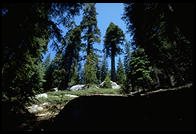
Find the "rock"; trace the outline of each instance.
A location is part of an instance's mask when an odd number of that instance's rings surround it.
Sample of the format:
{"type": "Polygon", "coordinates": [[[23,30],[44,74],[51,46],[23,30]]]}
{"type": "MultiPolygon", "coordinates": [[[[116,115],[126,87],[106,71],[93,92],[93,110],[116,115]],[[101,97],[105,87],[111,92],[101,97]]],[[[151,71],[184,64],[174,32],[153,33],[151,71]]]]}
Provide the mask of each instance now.
{"type": "Polygon", "coordinates": [[[105,81],[103,81],[100,85],[100,87],[103,87],[105,81]]]}
{"type": "Polygon", "coordinates": [[[29,107],[28,106],[29,112],[33,113],[38,112],[43,110],[43,107],[41,107],[37,105],[33,105],[29,107]]]}
{"type": "Polygon", "coordinates": [[[112,81],[111,80],[112,86],[112,88],[115,89],[120,89],[120,86],[116,83],[112,81]]]}
{"type": "Polygon", "coordinates": [[[77,91],[82,89],[85,88],[85,85],[76,85],[72,86],[69,90],[73,91],[77,91]]]}
{"type": "Polygon", "coordinates": [[[63,96],[74,97],[79,97],[75,95],[66,94],[63,96]]]}
{"type": "Polygon", "coordinates": [[[96,86],[94,87],[98,89],[100,87],[96,86]]]}
{"type": "Polygon", "coordinates": [[[47,102],[45,102],[41,105],[46,106],[50,104],[47,102]]]}
{"type": "MultiPolygon", "coordinates": [[[[120,87],[116,82],[110,81],[113,89],[120,89],[120,87]]],[[[105,81],[103,81],[100,85],[100,87],[103,87],[105,81]]]]}
{"type": "Polygon", "coordinates": [[[92,85],[91,88],[98,88],[96,89],[100,88],[96,85],[92,85]]]}
{"type": "Polygon", "coordinates": [[[39,94],[34,97],[37,99],[41,97],[48,98],[48,95],[45,93],[41,94],[39,94]]]}
{"type": "Polygon", "coordinates": [[[58,90],[57,86],[56,88],[52,88],[51,90],[57,92],[58,90]]]}

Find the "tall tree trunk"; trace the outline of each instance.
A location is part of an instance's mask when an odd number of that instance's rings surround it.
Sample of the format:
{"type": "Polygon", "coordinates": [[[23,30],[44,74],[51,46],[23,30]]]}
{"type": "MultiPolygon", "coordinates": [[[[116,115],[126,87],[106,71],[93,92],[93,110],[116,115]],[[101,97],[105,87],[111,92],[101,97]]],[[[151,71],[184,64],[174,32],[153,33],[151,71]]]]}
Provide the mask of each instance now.
{"type": "MultiPolygon", "coordinates": [[[[87,41],[87,56],[91,53],[92,49],[92,46],[90,40],[92,37],[90,36],[88,36],[87,41]]],[[[88,32],[88,34],[92,33],[92,29],[93,28],[89,27],[88,32]]]]}
{"type": "Polygon", "coordinates": [[[91,51],[91,45],[89,41],[90,39],[88,36],[87,45],[87,57],[90,53],[91,51]]]}
{"type": "Polygon", "coordinates": [[[171,76],[168,71],[167,68],[164,68],[168,81],[169,86],[172,87],[174,86],[174,83],[171,77],[171,76]]]}
{"type": "Polygon", "coordinates": [[[156,66],[154,64],[153,68],[156,80],[156,84],[155,88],[161,87],[160,86],[160,81],[158,75],[158,70],[156,66]]]}
{"type": "Polygon", "coordinates": [[[62,79],[61,83],[60,83],[58,88],[61,89],[65,89],[63,90],[67,89],[68,85],[71,75],[71,67],[73,63],[73,58],[72,60],[73,57],[64,56],[67,58],[65,59],[63,65],[64,63],[63,67],[64,66],[66,72],[65,73],[65,74],[62,79]]]}
{"type": "Polygon", "coordinates": [[[115,56],[113,51],[112,50],[111,59],[111,80],[114,81],[115,81],[115,56]]]}

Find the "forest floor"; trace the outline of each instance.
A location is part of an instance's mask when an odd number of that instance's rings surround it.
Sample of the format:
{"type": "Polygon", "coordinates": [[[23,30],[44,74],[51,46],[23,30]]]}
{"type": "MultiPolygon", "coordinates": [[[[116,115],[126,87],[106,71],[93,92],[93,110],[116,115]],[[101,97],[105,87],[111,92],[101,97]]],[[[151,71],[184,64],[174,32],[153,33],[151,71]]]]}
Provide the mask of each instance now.
{"type": "Polygon", "coordinates": [[[53,119],[65,106],[69,101],[80,96],[91,96],[95,95],[108,96],[126,96],[122,94],[121,94],[119,89],[99,89],[91,88],[93,89],[88,89],[76,91],[52,91],[46,92],[47,96],[47,98],[45,97],[41,97],[36,100],[33,104],[29,105],[26,106],[27,110],[36,117],[34,118],[29,118],[29,120],[24,120],[19,126],[20,129],[23,130],[27,131],[31,131],[35,129],[41,124],[43,124],[43,122],[47,123],[53,120],[53,119]],[[34,106],[34,110],[33,108],[34,106]]]}
{"type": "MultiPolygon", "coordinates": [[[[41,97],[36,100],[33,104],[29,105],[26,106],[27,110],[28,110],[29,114],[24,116],[22,115],[15,117],[16,119],[20,118],[20,123],[17,124],[16,130],[29,131],[36,130],[40,130],[40,126],[41,125],[46,125],[53,121],[54,117],[62,110],[69,101],[80,96],[92,96],[96,95],[101,96],[130,96],[121,94],[120,90],[118,89],[85,89],[87,90],[71,91],[59,91],[55,92],[55,91],[46,92],[46,93],[48,97],[47,98],[41,97]],[[34,108],[37,108],[37,110],[32,110],[32,108],[34,105],[34,108]],[[38,128],[39,128],[39,129],[35,129],[38,128]]],[[[159,92],[164,92],[170,90],[177,90],[182,88],[186,88],[192,86],[192,84],[187,84],[189,85],[182,86],[182,87],[166,89],[160,89],[155,91],[151,91],[146,93],[139,93],[141,96],[152,94],[159,92]]],[[[138,94],[138,93],[134,93],[129,95],[134,96],[138,94]]]]}

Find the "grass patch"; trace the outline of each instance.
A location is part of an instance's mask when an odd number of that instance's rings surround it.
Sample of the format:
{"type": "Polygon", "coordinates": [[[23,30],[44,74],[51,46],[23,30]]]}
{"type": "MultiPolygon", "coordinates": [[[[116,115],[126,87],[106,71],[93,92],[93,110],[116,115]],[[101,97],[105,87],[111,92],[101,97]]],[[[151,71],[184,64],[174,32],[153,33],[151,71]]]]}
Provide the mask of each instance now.
{"type": "Polygon", "coordinates": [[[50,91],[45,93],[49,96],[47,97],[49,98],[41,97],[37,99],[38,101],[34,103],[37,104],[38,104],[46,102],[50,103],[49,109],[47,110],[52,111],[54,111],[59,112],[60,108],[59,110],[58,106],[62,107],[60,106],[65,106],[69,101],[75,98],[75,97],[64,96],[67,94],[75,95],[80,96],[86,96],[98,94],[120,94],[120,90],[119,89],[105,88],[98,88],[100,89],[94,88],[89,88],[85,89],[76,91],[71,91],[67,90],[55,92],[56,91],[50,91]]]}
{"type": "Polygon", "coordinates": [[[65,103],[65,104],[69,101],[73,99],[72,97],[64,96],[52,96],[48,95],[48,98],[41,97],[37,100],[41,103],[48,102],[52,104],[60,104],[65,103]]]}
{"type": "Polygon", "coordinates": [[[65,94],[70,94],[79,96],[83,96],[97,94],[121,94],[119,89],[105,88],[98,88],[100,89],[94,88],[87,88],[89,89],[85,89],[76,91],[71,91],[67,90],[55,92],[54,91],[52,92],[47,92],[48,95],[59,96],[63,96],[65,94]]]}

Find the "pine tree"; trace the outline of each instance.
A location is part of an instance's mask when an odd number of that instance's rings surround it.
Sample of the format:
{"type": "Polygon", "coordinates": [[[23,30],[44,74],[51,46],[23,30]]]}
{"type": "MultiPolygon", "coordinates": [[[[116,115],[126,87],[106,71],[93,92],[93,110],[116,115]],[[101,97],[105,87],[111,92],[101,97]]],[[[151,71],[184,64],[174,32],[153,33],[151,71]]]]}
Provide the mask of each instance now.
{"type": "Polygon", "coordinates": [[[97,70],[96,71],[96,66],[95,59],[94,61],[95,55],[91,53],[87,56],[87,58],[84,68],[84,80],[86,84],[86,85],[90,86],[97,83],[97,78],[96,74],[97,70]]]}
{"type": "Polygon", "coordinates": [[[43,65],[45,69],[46,71],[50,65],[51,61],[50,60],[50,52],[43,63],[43,65]]]}
{"type": "MultiPolygon", "coordinates": [[[[146,53],[148,56],[155,69],[154,70],[161,70],[161,73],[164,73],[166,77],[168,87],[169,87],[185,84],[192,81],[192,59],[193,29],[193,9],[194,9],[192,4],[187,4],[183,5],[179,3],[128,3],[130,4],[125,4],[125,8],[124,19],[127,23],[129,30],[132,34],[133,38],[133,43],[138,47],[144,48],[146,53]]],[[[158,83],[161,83],[159,76],[156,71],[156,80],[159,86],[164,86],[158,83]]]]}
{"type": "Polygon", "coordinates": [[[44,25],[44,23],[48,18],[48,11],[47,5],[27,4],[13,4],[3,3],[2,8],[7,10],[8,12],[3,15],[2,18],[2,50],[2,91],[3,99],[10,102],[15,101],[16,103],[12,106],[17,109],[18,109],[23,107],[25,103],[31,101],[30,97],[33,97],[35,93],[40,92],[44,81],[43,76],[44,78],[44,71],[41,64],[41,54],[46,51],[48,41],[49,37],[49,29],[48,25],[44,25]],[[16,15],[19,19],[13,19],[16,15]]]}
{"type": "Polygon", "coordinates": [[[2,47],[2,91],[3,99],[10,102],[15,101],[15,105],[11,105],[15,108],[18,109],[22,108],[27,102],[31,101],[30,97],[34,97],[34,95],[42,90],[42,85],[44,81],[44,72],[43,67],[41,62],[42,54],[46,52],[50,36],[54,36],[58,39],[57,35],[60,35],[56,26],[54,22],[51,21],[50,17],[61,16],[58,18],[64,18],[64,11],[70,11],[72,12],[71,16],[75,15],[81,7],[81,5],[71,4],[64,4],[38,3],[28,4],[26,3],[2,3],[2,9],[7,12],[2,13],[2,43],[1,41],[2,47]],[[55,12],[60,9],[62,12],[55,12]],[[17,19],[14,18],[17,16],[17,19]]]}
{"type": "Polygon", "coordinates": [[[123,31],[116,25],[115,24],[111,22],[109,26],[106,31],[106,34],[104,38],[104,48],[105,46],[104,50],[106,54],[106,55],[111,57],[111,80],[114,81],[115,81],[115,56],[121,53],[122,51],[121,47],[119,46],[124,43],[125,37],[123,31]]]}
{"type": "MultiPolygon", "coordinates": [[[[125,44],[125,50],[124,63],[125,73],[128,74],[130,66],[129,64],[130,62],[131,56],[130,45],[127,41],[125,44]]],[[[126,75],[126,77],[127,77],[127,76],[126,75]]]]}
{"type": "Polygon", "coordinates": [[[83,15],[84,15],[82,20],[80,26],[82,30],[84,35],[83,38],[85,42],[86,40],[86,47],[87,55],[88,55],[92,52],[93,54],[93,44],[96,42],[100,43],[100,31],[97,26],[97,21],[96,16],[97,14],[95,6],[95,3],[85,3],[84,9],[83,11],[83,15]]]}
{"type": "Polygon", "coordinates": [[[107,58],[105,54],[104,55],[101,67],[101,82],[103,82],[106,77],[108,73],[108,67],[107,58]]]}
{"type": "Polygon", "coordinates": [[[121,61],[120,57],[119,56],[118,66],[117,67],[116,78],[116,82],[121,85],[125,83],[124,82],[126,79],[124,67],[121,61]]]}
{"type": "Polygon", "coordinates": [[[152,69],[148,58],[144,51],[145,50],[141,48],[137,48],[132,54],[130,64],[130,71],[128,75],[128,78],[132,86],[132,90],[135,90],[135,87],[137,87],[136,91],[137,89],[138,91],[141,87],[143,91],[148,90],[150,90],[153,83],[153,81],[151,77],[152,69]]]}
{"type": "Polygon", "coordinates": [[[109,75],[107,75],[104,80],[103,88],[112,88],[112,85],[109,75]]]}
{"type": "Polygon", "coordinates": [[[59,86],[59,89],[67,89],[69,81],[70,81],[72,74],[73,76],[74,71],[72,71],[74,67],[74,63],[75,65],[79,60],[79,54],[81,47],[81,28],[78,26],[76,26],[69,30],[66,36],[67,43],[66,41],[67,46],[63,53],[62,59],[63,61],[61,65],[62,68],[65,69],[65,75],[64,75],[62,80],[59,86]]]}
{"type": "Polygon", "coordinates": [[[79,81],[79,77],[78,66],[76,62],[73,68],[72,66],[72,74],[70,80],[68,84],[68,86],[72,86],[78,84],[80,80],[79,81]]]}
{"type": "Polygon", "coordinates": [[[100,61],[98,57],[98,55],[95,57],[97,57],[96,60],[96,67],[97,73],[96,71],[97,81],[98,79],[97,83],[101,83],[101,70],[100,61]]]}
{"type": "Polygon", "coordinates": [[[62,80],[64,75],[65,75],[65,69],[64,69],[59,65],[61,65],[63,61],[62,60],[62,55],[59,53],[58,52],[55,56],[55,57],[51,62],[48,68],[47,69],[45,75],[46,73],[45,78],[46,82],[44,84],[44,90],[46,91],[52,88],[58,87],[58,86],[62,80]]]}

